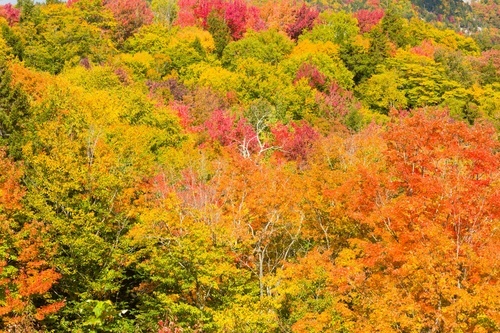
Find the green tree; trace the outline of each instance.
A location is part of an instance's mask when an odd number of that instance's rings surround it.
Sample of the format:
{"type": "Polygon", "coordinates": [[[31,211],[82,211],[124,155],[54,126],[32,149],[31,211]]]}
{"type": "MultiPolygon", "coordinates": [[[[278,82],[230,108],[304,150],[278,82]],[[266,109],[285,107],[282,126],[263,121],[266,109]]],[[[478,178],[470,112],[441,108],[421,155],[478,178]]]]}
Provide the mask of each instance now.
{"type": "Polygon", "coordinates": [[[345,12],[341,12],[325,11],[319,15],[321,24],[314,26],[309,32],[302,34],[299,38],[299,40],[303,40],[307,39],[314,42],[325,42],[329,41],[338,45],[343,46],[352,42],[354,38],[359,32],[359,30],[356,19],[351,15],[345,12]]]}
{"type": "Polygon", "coordinates": [[[391,6],[385,12],[380,24],[383,31],[392,42],[398,47],[403,47],[409,43],[407,33],[407,21],[399,15],[396,9],[391,6]]]}
{"type": "Polygon", "coordinates": [[[369,52],[375,50],[371,48],[372,42],[365,40],[360,36],[358,39],[363,43],[351,43],[343,46],[340,51],[340,57],[346,66],[353,74],[353,79],[354,83],[358,84],[376,72],[376,66],[381,59],[374,54],[369,52]]]}
{"type": "Polygon", "coordinates": [[[462,87],[459,83],[446,78],[445,69],[441,66],[437,64],[434,60],[424,56],[417,55],[404,51],[398,51],[395,57],[387,61],[388,68],[397,71],[400,78],[400,87],[405,93],[410,108],[414,108],[429,105],[439,105],[443,100],[443,93],[462,87]]]}
{"type": "Polygon", "coordinates": [[[225,21],[216,11],[212,11],[209,15],[207,19],[207,30],[211,33],[214,40],[215,46],[215,52],[219,58],[222,57],[224,50],[231,40],[231,32],[229,27],[225,21]]]}
{"type": "Polygon", "coordinates": [[[269,31],[257,32],[248,32],[243,39],[230,43],[225,49],[221,60],[224,66],[234,69],[237,63],[242,59],[253,58],[269,64],[276,65],[290,53],[293,47],[293,43],[286,35],[274,30],[267,30],[269,31]]]}
{"type": "Polygon", "coordinates": [[[404,109],[407,105],[407,100],[401,86],[401,81],[399,78],[397,73],[393,71],[389,71],[374,75],[362,83],[357,89],[361,96],[361,100],[365,102],[370,108],[384,114],[388,114],[391,109],[404,109]]]}
{"type": "Polygon", "coordinates": [[[123,237],[136,221],[133,205],[141,190],[140,183],[151,174],[163,154],[182,140],[177,118],[164,108],[156,108],[154,104],[146,95],[147,91],[131,87],[123,87],[118,79],[109,78],[110,73],[99,68],[74,73],[47,88],[42,99],[35,107],[33,113],[33,129],[23,150],[26,169],[25,180],[27,184],[26,206],[32,219],[45,221],[48,227],[46,234],[52,247],[56,249],[50,261],[63,275],[54,292],[62,299],[66,299],[68,306],[45,324],[52,329],[62,329],[69,332],[77,332],[84,328],[101,332],[133,332],[134,316],[130,314],[134,306],[132,291],[124,288],[131,274],[123,262],[124,254],[129,250],[124,242],[123,237]],[[82,87],[74,86],[72,82],[78,83],[82,87]]]}
{"type": "Polygon", "coordinates": [[[28,98],[19,85],[12,87],[11,74],[5,62],[1,62],[0,65],[0,144],[9,146],[9,154],[16,158],[20,157],[20,151],[24,140],[23,135],[23,131],[30,120],[30,108],[28,98]]]}
{"type": "Polygon", "coordinates": [[[21,61],[23,60],[24,52],[24,46],[22,41],[20,37],[16,34],[12,28],[5,24],[0,24],[1,26],[1,31],[3,38],[4,39],[6,43],[6,47],[10,47],[10,52],[21,61]]]}
{"type": "Polygon", "coordinates": [[[87,58],[98,63],[104,60],[107,56],[113,52],[112,47],[100,37],[103,32],[99,28],[88,23],[81,17],[77,15],[77,7],[68,7],[64,4],[55,4],[42,7],[40,16],[41,20],[38,24],[34,25],[30,22],[26,23],[21,31],[23,39],[25,40],[24,59],[27,65],[45,71],[55,74],[60,72],[66,66],[73,66],[79,63],[82,58],[87,58]]]}
{"type": "Polygon", "coordinates": [[[151,0],[151,7],[154,14],[154,18],[155,22],[159,22],[168,26],[171,26],[176,18],[178,10],[178,6],[176,1],[172,0],[151,0]]]}

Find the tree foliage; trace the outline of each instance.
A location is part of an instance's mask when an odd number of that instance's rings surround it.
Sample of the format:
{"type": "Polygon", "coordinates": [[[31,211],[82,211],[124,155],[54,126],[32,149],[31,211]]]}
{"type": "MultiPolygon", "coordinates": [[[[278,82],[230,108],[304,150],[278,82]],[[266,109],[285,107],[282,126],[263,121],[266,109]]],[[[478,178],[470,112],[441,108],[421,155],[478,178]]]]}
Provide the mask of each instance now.
{"type": "Polygon", "coordinates": [[[42,3],[20,0],[17,6],[0,6],[0,332],[187,332],[499,332],[500,190],[500,74],[498,37],[492,12],[497,8],[485,2],[464,6],[452,3],[355,1],[130,0],[85,0],[42,3]]]}

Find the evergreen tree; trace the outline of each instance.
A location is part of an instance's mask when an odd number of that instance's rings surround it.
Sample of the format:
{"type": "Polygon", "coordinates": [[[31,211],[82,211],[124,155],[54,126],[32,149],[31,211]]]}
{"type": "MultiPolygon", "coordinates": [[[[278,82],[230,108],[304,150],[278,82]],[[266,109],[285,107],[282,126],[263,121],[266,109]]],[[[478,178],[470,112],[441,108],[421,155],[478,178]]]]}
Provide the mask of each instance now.
{"type": "Polygon", "coordinates": [[[370,39],[370,46],[368,52],[372,60],[376,64],[381,64],[384,60],[390,56],[390,48],[389,41],[386,35],[381,27],[376,27],[369,33],[370,39]]]}
{"type": "Polygon", "coordinates": [[[9,154],[15,158],[20,158],[20,149],[22,145],[22,133],[24,126],[28,119],[29,113],[29,106],[28,99],[26,95],[19,86],[12,87],[12,83],[11,74],[4,62],[0,66],[0,144],[9,146],[9,154]]]}
{"type": "Polygon", "coordinates": [[[35,19],[39,17],[39,8],[35,6],[35,2],[32,0],[18,0],[17,2],[17,6],[21,11],[20,23],[25,23],[30,21],[34,22],[39,20],[35,19]]]}
{"type": "Polygon", "coordinates": [[[402,47],[408,44],[406,33],[405,29],[404,20],[397,12],[394,8],[390,7],[385,13],[385,14],[381,21],[381,26],[383,31],[389,39],[391,41],[395,43],[397,47],[402,47]]]}
{"type": "Polygon", "coordinates": [[[214,40],[215,46],[215,51],[218,56],[221,57],[224,50],[227,45],[231,40],[231,32],[227,24],[224,20],[216,11],[212,11],[209,15],[207,19],[208,30],[212,35],[214,40]]]}
{"type": "Polygon", "coordinates": [[[20,37],[14,33],[13,29],[12,29],[7,25],[3,25],[1,28],[1,34],[6,42],[8,46],[10,46],[12,50],[13,55],[17,57],[18,59],[22,61],[23,59],[24,50],[24,46],[20,37]]]}

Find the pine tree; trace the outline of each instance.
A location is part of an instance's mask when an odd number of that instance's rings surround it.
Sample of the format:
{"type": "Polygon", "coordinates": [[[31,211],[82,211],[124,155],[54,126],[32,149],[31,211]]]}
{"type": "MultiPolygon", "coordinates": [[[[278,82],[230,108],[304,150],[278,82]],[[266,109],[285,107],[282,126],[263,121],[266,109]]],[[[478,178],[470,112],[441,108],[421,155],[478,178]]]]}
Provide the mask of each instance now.
{"type": "Polygon", "coordinates": [[[13,55],[17,57],[18,59],[22,61],[23,60],[24,48],[21,38],[17,35],[14,32],[8,25],[3,25],[1,28],[1,34],[6,42],[8,46],[10,46],[12,50],[13,55]]]}
{"type": "Polygon", "coordinates": [[[215,51],[218,56],[221,57],[224,50],[227,45],[231,40],[231,32],[227,24],[224,20],[216,11],[212,11],[209,15],[207,19],[208,31],[212,34],[215,44],[215,51]]]}
{"type": "Polygon", "coordinates": [[[9,149],[9,154],[15,158],[19,158],[20,149],[22,145],[22,132],[28,120],[29,114],[29,106],[28,99],[26,95],[19,86],[12,86],[11,73],[4,62],[0,66],[0,145],[7,145],[9,149]]]}

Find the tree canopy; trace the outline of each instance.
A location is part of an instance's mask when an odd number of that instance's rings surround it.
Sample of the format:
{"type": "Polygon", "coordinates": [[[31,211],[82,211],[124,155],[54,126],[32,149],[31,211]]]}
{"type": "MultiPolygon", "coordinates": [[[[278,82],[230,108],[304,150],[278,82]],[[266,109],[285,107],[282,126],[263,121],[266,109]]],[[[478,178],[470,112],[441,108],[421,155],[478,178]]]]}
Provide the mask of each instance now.
{"type": "Polygon", "coordinates": [[[470,3],[447,1],[392,1],[94,0],[48,1],[44,4],[23,0],[16,5],[0,5],[0,332],[155,332],[351,332],[500,332],[500,45],[498,3],[487,0],[470,3]]]}

